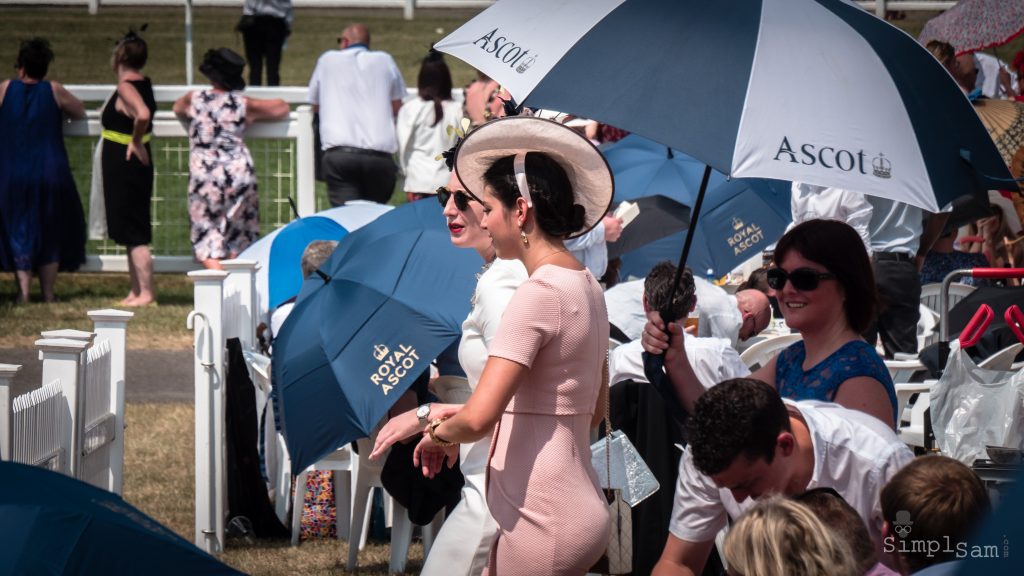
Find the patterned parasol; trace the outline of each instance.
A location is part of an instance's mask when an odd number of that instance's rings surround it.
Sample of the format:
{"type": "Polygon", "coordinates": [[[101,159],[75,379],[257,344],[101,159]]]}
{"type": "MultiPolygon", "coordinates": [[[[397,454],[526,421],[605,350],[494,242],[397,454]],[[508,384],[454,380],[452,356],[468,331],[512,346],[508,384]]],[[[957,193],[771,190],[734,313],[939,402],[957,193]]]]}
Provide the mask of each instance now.
{"type": "Polygon", "coordinates": [[[1017,0],[962,0],[952,8],[933,18],[927,22],[919,36],[919,41],[924,44],[933,39],[947,42],[953,46],[958,55],[1005,44],[1024,31],[1024,2],[1017,0]]]}
{"type": "Polygon", "coordinates": [[[980,99],[974,102],[975,109],[996,145],[999,152],[1007,165],[1011,165],[1014,155],[1024,147],[1024,104],[1006,100],[980,99]]]}

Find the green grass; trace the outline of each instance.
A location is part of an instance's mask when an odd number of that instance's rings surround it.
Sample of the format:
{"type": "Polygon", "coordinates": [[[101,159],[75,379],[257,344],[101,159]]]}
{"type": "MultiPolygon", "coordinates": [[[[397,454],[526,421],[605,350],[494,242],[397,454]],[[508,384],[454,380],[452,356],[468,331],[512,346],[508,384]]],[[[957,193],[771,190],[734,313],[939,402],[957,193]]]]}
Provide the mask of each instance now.
{"type": "MultiPolygon", "coordinates": [[[[59,303],[42,304],[37,282],[33,282],[32,303],[15,306],[16,289],[12,273],[7,273],[0,285],[0,348],[32,348],[41,331],[66,328],[92,330],[92,321],[86,316],[87,311],[108,308],[121,308],[117,303],[128,294],[129,276],[123,273],[96,274],[80,273],[58,275],[56,289],[59,303]]],[[[156,274],[154,279],[159,305],[131,309],[135,314],[128,326],[127,347],[137,349],[182,349],[192,346],[192,333],[185,328],[186,315],[193,309],[193,283],[185,274],[156,274]]]]}
{"type": "MultiPolygon", "coordinates": [[[[19,40],[39,35],[50,39],[56,56],[48,77],[66,83],[113,83],[115,79],[108,62],[114,43],[132,26],[150,25],[144,35],[148,42],[150,57],[145,72],[157,84],[185,84],[184,41],[184,9],[180,7],[110,7],[101,5],[98,16],[90,16],[84,7],[0,7],[0,63],[6,65],[15,61],[19,40]]],[[[387,51],[393,55],[408,85],[415,86],[420,61],[430,46],[477,13],[473,10],[417,10],[415,21],[404,21],[401,9],[296,9],[292,35],[288,41],[281,68],[282,85],[307,86],[317,58],[324,51],[337,48],[336,38],[347,24],[361,21],[370,28],[373,48],[387,51]]],[[[233,29],[242,11],[236,8],[196,7],[193,12],[194,76],[198,84],[206,81],[197,68],[206,49],[223,46],[245,53],[241,38],[233,29]]],[[[467,64],[449,58],[456,87],[472,81],[474,72],[467,64]]]]}

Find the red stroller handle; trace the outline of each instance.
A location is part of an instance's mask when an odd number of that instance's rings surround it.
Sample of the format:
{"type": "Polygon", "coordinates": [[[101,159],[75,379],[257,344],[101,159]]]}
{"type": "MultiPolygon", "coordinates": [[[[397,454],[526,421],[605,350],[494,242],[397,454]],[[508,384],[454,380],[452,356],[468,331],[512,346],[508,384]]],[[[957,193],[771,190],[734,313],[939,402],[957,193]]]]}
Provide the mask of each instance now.
{"type": "Polygon", "coordinates": [[[970,274],[973,278],[994,279],[1000,279],[1024,277],[1024,268],[972,268],[970,274]]]}
{"type": "Polygon", "coordinates": [[[987,304],[982,304],[963,330],[959,338],[961,348],[967,348],[976,345],[994,318],[994,313],[991,307],[987,304]]]}
{"type": "Polygon", "coordinates": [[[1021,311],[1017,304],[1014,304],[1007,308],[1004,315],[1004,319],[1011,330],[1020,342],[1024,345],[1024,312],[1021,311]]]}

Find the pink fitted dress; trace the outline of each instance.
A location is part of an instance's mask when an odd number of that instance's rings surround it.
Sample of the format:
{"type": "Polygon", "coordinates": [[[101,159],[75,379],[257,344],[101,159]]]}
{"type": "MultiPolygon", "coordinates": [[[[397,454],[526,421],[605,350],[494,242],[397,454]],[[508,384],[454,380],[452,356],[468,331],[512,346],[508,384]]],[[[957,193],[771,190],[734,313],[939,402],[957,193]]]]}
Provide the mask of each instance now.
{"type": "Polygon", "coordinates": [[[488,354],[511,360],[531,369],[511,400],[495,430],[488,470],[487,501],[500,533],[491,553],[489,575],[584,574],[607,548],[610,525],[608,508],[590,461],[589,431],[602,380],[602,367],[607,354],[608,324],[603,292],[591,273],[544,264],[518,289],[509,304],[488,354]]]}

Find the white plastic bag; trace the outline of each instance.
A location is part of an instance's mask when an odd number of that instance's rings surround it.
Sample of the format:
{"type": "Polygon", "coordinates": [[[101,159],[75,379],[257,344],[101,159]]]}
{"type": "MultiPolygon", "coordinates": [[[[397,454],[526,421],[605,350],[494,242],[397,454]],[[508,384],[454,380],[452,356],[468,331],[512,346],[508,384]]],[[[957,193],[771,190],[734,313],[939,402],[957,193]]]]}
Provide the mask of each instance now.
{"type": "Polygon", "coordinates": [[[931,418],[937,445],[942,453],[970,466],[976,459],[986,457],[986,446],[995,446],[1024,449],[1024,373],[980,369],[968,355],[961,350],[958,341],[950,343],[950,356],[942,376],[930,394],[931,418]]]}

